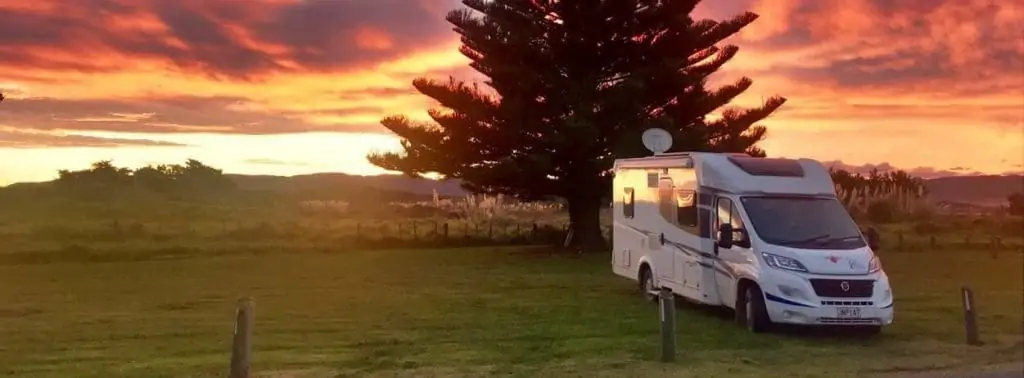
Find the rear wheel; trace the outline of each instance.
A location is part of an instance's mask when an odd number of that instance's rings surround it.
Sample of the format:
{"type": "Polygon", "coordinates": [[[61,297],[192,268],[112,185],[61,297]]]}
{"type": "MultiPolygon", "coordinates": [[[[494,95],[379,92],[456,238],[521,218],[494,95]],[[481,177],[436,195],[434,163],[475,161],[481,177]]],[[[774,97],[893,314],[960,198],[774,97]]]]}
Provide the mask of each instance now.
{"type": "Polygon", "coordinates": [[[644,266],[641,271],[639,279],[639,289],[644,298],[648,301],[654,302],[657,298],[657,296],[653,294],[655,290],[653,275],[650,269],[646,266],[644,266]]]}
{"type": "Polygon", "coordinates": [[[748,330],[754,333],[760,333],[767,332],[770,328],[771,322],[768,316],[766,307],[762,293],[757,285],[752,284],[747,286],[743,293],[742,307],[737,307],[737,320],[741,322],[748,330]]]}

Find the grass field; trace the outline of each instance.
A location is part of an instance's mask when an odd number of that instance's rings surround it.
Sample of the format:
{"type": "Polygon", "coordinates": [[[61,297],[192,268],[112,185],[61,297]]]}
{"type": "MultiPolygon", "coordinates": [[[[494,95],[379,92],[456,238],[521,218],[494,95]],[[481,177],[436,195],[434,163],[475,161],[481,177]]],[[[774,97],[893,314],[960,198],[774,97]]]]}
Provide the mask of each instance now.
{"type": "Polygon", "coordinates": [[[465,248],[340,252],[325,248],[298,248],[281,244],[276,250],[253,253],[220,245],[179,253],[63,262],[0,261],[0,375],[23,377],[214,377],[227,375],[235,300],[243,295],[256,298],[253,373],[265,377],[405,376],[485,376],[503,374],[522,376],[675,376],[822,376],[841,377],[1021,362],[1024,294],[1021,253],[1005,253],[994,259],[987,254],[956,250],[930,253],[883,253],[883,262],[892,279],[897,300],[895,324],[875,338],[789,331],[780,334],[752,335],[730,322],[727,315],[683,305],[678,314],[679,362],[667,365],[657,362],[659,348],[657,307],[640,299],[629,281],[612,275],[606,255],[576,257],[554,256],[539,248],[465,248]],[[975,287],[984,347],[964,346],[958,287],[964,282],[975,287]]]}

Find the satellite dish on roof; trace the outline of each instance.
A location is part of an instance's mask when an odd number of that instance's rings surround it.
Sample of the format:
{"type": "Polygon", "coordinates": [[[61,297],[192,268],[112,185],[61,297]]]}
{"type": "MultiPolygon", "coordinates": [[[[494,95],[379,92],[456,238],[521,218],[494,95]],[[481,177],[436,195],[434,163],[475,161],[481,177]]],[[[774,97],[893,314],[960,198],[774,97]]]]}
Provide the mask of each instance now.
{"type": "Polygon", "coordinates": [[[642,141],[645,147],[656,155],[663,153],[669,149],[670,149],[673,141],[670,133],[663,129],[657,128],[652,128],[644,131],[642,135],[642,141]]]}

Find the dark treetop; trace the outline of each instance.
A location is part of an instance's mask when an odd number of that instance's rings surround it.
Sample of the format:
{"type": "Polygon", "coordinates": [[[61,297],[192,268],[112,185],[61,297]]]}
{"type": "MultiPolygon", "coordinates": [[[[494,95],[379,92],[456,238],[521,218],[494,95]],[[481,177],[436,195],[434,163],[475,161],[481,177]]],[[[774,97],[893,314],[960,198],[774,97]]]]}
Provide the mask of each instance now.
{"type": "Polygon", "coordinates": [[[486,77],[485,87],[453,80],[438,82],[421,78],[412,82],[415,88],[441,105],[429,112],[435,122],[421,125],[401,116],[386,117],[381,123],[402,139],[403,152],[372,154],[368,159],[377,166],[414,175],[430,172],[464,180],[468,189],[482,193],[505,193],[525,199],[561,198],[568,202],[575,245],[602,246],[597,215],[602,204],[607,203],[613,159],[648,155],[639,138],[644,129],[658,126],[671,132],[675,140],[672,151],[729,151],[765,155],[755,144],[765,137],[766,128],[754,125],[784,104],[785,98],[772,97],[757,109],[722,108],[753,84],[745,77],[718,89],[707,89],[707,78],[737,54],[738,48],[721,42],[758,18],[749,12],[724,21],[694,20],[689,17],[699,0],[594,0],[590,1],[550,0],[463,0],[467,9],[452,10],[446,17],[461,37],[461,52],[472,60],[471,67],[486,77]]]}

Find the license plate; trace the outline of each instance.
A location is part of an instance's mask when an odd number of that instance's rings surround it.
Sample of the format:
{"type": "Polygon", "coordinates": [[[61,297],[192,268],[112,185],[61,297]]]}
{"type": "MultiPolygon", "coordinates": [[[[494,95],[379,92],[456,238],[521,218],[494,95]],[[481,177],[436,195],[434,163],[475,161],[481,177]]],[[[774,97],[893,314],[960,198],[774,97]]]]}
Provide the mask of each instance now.
{"type": "Polygon", "coordinates": [[[861,318],[861,309],[853,307],[838,307],[837,310],[837,318],[861,318]]]}

